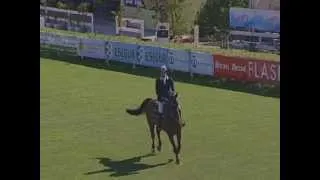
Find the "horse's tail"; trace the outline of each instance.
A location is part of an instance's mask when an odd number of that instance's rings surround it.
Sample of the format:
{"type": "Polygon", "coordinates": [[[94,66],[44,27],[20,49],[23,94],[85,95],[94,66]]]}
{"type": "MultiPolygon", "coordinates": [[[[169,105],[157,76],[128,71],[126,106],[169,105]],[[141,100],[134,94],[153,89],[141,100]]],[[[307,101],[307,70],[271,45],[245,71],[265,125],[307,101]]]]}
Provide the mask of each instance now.
{"type": "Polygon", "coordinates": [[[142,103],[139,108],[135,109],[126,109],[126,112],[131,115],[136,115],[134,116],[141,115],[143,112],[144,114],[145,107],[152,99],[150,98],[146,98],[148,99],[145,99],[142,103]]]}

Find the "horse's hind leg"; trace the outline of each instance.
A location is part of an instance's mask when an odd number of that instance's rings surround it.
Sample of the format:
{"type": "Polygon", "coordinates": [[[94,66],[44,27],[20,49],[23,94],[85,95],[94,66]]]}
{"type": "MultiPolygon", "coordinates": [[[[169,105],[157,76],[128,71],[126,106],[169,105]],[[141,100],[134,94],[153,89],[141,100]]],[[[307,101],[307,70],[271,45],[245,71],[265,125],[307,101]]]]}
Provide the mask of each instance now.
{"type": "Polygon", "coordinates": [[[173,135],[169,135],[169,139],[173,147],[173,152],[174,150],[176,160],[176,164],[180,164],[179,154],[178,153],[178,149],[176,147],[174,140],[173,135]]]}
{"type": "Polygon", "coordinates": [[[162,142],[160,136],[160,132],[161,130],[157,125],[156,129],[158,141],[158,143],[157,149],[160,153],[162,146],[162,142]]]}

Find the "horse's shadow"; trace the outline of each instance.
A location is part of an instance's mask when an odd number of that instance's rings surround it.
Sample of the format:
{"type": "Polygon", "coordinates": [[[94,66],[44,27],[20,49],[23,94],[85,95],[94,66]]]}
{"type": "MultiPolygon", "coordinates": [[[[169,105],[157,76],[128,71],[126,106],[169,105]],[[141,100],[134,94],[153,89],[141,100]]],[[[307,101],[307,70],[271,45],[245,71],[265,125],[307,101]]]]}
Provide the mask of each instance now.
{"type": "Polygon", "coordinates": [[[118,161],[110,159],[111,158],[94,158],[100,161],[98,162],[108,168],[106,169],[95,171],[93,171],[85,173],[85,175],[89,175],[107,172],[111,172],[110,176],[114,177],[125,176],[139,173],[139,171],[156,167],[163,166],[173,161],[172,160],[171,158],[168,162],[152,165],[146,164],[140,162],[142,158],[151,157],[149,156],[154,156],[154,154],[146,154],[148,155],[144,155],[131,158],[118,161]]]}

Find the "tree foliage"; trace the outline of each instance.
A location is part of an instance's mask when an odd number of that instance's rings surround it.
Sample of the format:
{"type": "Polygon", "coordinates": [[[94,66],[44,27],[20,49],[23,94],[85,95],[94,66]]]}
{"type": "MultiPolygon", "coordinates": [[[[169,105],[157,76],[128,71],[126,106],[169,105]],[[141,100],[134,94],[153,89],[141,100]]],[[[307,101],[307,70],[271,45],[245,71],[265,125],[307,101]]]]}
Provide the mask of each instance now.
{"type": "Polygon", "coordinates": [[[199,31],[201,36],[215,35],[218,34],[223,31],[227,30],[229,25],[229,11],[230,7],[248,7],[248,0],[207,0],[207,1],[197,14],[196,20],[195,24],[199,24],[199,31]]]}
{"type": "Polygon", "coordinates": [[[186,32],[185,20],[183,16],[183,12],[184,4],[186,0],[159,0],[154,3],[154,7],[152,10],[156,11],[156,16],[154,17],[155,21],[162,22],[169,22],[170,24],[170,28],[174,36],[176,34],[181,34],[186,32]]]}
{"type": "Polygon", "coordinates": [[[183,8],[185,8],[184,3],[187,1],[185,0],[167,0],[168,2],[168,8],[169,20],[173,34],[174,35],[186,33],[187,29],[188,29],[185,22],[186,21],[186,17],[183,17],[183,8]]]}
{"type": "Polygon", "coordinates": [[[66,9],[64,10],[68,9],[69,9],[69,8],[68,4],[65,3],[61,1],[59,1],[56,5],[57,8],[62,9],[66,9]]]}
{"type": "Polygon", "coordinates": [[[91,7],[90,3],[84,2],[83,2],[79,4],[77,8],[77,11],[84,13],[91,11],[90,10],[90,5],[91,7]]]}

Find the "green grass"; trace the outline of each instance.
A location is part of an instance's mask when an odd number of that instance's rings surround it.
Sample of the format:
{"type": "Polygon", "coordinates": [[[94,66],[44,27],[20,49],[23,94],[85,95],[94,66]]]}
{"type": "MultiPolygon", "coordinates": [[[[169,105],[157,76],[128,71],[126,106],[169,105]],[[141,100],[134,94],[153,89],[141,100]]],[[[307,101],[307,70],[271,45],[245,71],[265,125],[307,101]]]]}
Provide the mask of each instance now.
{"type": "Polygon", "coordinates": [[[162,132],[163,146],[163,151],[155,156],[142,158],[140,162],[133,163],[129,161],[117,162],[110,164],[115,169],[125,172],[137,170],[137,174],[112,177],[113,171],[104,171],[108,166],[100,163],[96,158],[109,158],[113,161],[121,161],[150,153],[150,140],[145,117],[133,117],[124,113],[125,108],[138,106],[145,97],[154,97],[154,79],[118,72],[78,65],[51,59],[41,58],[41,109],[40,120],[41,164],[40,171],[42,180],[99,179],[173,179],[182,180],[209,179],[236,180],[279,179],[280,173],[280,127],[279,123],[280,107],[279,99],[220,89],[177,82],[176,86],[179,91],[185,119],[188,125],[183,130],[182,155],[182,165],[177,166],[173,163],[151,168],[147,166],[167,162],[169,158],[173,158],[172,150],[166,135],[162,132]],[[96,172],[95,174],[85,175],[89,172],[96,172]]]}
{"type": "Polygon", "coordinates": [[[201,46],[201,44],[198,48],[194,48],[192,44],[186,44],[170,43],[160,44],[156,42],[146,42],[133,37],[121,36],[110,36],[101,34],[87,33],[83,33],[68,31],[60,30],[49,28],[40,28],[40,32],[52,32],[58,34],[65,35],[69,35],[88,38],[97,39],[107,40],[112,41],[116,41],[130,43],[134,43],[150,45],[159,46],[169,48],[178,49],[191,50],[201,52],[208,52],[210,53],[223,55],[230,56],[237,56],[242,57],[255,58],[261,60],[265,60],[280,61],[280,56],[276,54],[260,52],[251,52],[246,50],[228,49],[222,49],[218,47],[206,46],[201,46]]]}

